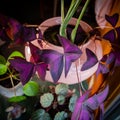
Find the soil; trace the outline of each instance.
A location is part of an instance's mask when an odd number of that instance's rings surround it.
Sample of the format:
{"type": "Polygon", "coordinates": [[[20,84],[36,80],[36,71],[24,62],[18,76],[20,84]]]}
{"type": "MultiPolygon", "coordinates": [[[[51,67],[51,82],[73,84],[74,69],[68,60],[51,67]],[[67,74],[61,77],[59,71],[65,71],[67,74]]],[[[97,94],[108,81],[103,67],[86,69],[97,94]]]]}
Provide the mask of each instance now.
{"type": "MultiPolygon", "coordinates": [[[[59,31],[60,25],[57,25],[53,26],[47,29],[44,33],[44,37],[47,42],[48,40],[48,42],[58,46],[62,46],[61,45],[57,37],[57,34],[59,34],[59,31]]],[[[73,42],[77,45],[81,45],[83,42],[84,41],[86,40],[87,43],[86,37],[87,38],[88,35],[87,34],[79,25],[79,30],[77,32],[76,39],[75,37],[75,42],[73,42]]],[[[68,25],[67,28],[67,37],[70,41],[70,38],[71,32],[74,27],[73,25],[68,25]]]]}

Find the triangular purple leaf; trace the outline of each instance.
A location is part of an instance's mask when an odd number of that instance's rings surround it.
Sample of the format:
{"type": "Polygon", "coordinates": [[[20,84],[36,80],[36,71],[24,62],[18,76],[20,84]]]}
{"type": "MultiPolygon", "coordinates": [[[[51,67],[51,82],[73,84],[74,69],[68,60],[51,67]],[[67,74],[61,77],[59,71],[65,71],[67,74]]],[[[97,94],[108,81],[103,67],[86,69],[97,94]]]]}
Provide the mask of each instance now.
{"type": "Polygon", "coordinates": [[[113,29],[109,31],[105,34],[104,34],[103,38],[107,40],[108,40],[113,43],[113,41],[114,43],[116,38],[115,31],[114,29],[113,29]]]}
{"type": "Polygon", "coordinates": [[[87,61],[84,63],[81,69],[81,71],[87,70],[88,69],[92,67],[96,64],[97,64],[98,60],[96,56],[90,49],[86,48],[87,61]]]}
{"type": "Polygon", "coordinates": [[[39,76],[42,80],[45,80],[46,70],[48,66],[46,65],[48,64],[43,63],[37,64],[35,66],[35,72],[36,70],[39,76]]]}
{"type": "Polygon", "coordinates": [[[67,39],[61,36],[58,36],[59,40],[62,45],[64,49],[65,63],[65,75],[66,77],[72,63],[73,62],[80,58],[80,57],[82,53],[82,51],[77,47],[79,46],[77,46],[67,39]]]}
{"type": "Polygon", "coordinates": [[[32,59],[34,63],[37,63],[41,61],[40,55],[36,53],[39,51],[39,48],[34,45],[30,42],[29,41],[29,45],[31,53],[31,61],[32,59]]]}
{"type": "Polygon", "coordinates": [[[114,27],[115,27],[118,21],[119,15],[120,14],[116,13],[111,16],[105,15],[105,19],[114,27]]]}
{"type": "Polygon", "coordinates": [[[13,58],[15,59],[10,59],[9,61],[11,66],[13,66],[16,70],[17,71],[20,73],[20,80],[23,85],[25,85],[30,79],[33,74],[34,68],[34,64],[31,63],[26,61],[25,59],[17,57],[13,58]]]}
{"type": "Polygon", "coordinates": [[[43,50],[39,50],[39,54],[43,62],[47,63],[48,65],[49,63],[49,68],[51,73],[52,79],[53,77],[54,82],[57,82],[59,79],[63,70],[63,54],[60,53],[54,50],[50,50],[49,48],[49,50],[45,49],[43,50]]]}

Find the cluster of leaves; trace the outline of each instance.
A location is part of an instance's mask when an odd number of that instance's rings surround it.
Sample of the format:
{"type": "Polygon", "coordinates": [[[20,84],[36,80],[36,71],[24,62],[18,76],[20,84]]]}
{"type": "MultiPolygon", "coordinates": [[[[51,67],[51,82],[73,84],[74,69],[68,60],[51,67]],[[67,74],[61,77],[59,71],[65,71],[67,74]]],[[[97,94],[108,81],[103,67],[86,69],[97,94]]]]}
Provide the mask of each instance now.
{"type": "MultiPolygon", "coordinates": [[[[81,54],[82,56],[82,51],[79,49],[77,45],[76,45],[66,38],[62,37],[63,36],[58,35],[59,40],[64,49],[64,53],[60,53],[54,50],[46,49],[40,49],[32,44],[31,41],[35,39],[36,39],[36,32],[35,28],[28,28],[22,25],[17,21],[13,19],[2,16],[2,19],[0,19],[0,23],[2,27],[0,29],[0,38],[3,39],[9,38],[13,40],[14,40],[15,44],[21,43],[22,44],[27,43],[29,44],[32,56],[31,58],[33,62],[29,62],[19,56],[12,56],[12,59],[9,59],[10,65],[14,67],[20,74],[20,80],[24,86],[23,90],[25,95],[30,96],[34,96],[38,94],[39,88],[36,83],[32,82],[34,81],[29,81],[32,76],[37,72],[40,78],[44,80],[46,74],[46,70],[49,70],[53,79],[54,82],[58,82],[59,79],[63,70],[63,66],[65,66],[65,76],[68,76],[67,75],[72,63],[73,62],[80,58],[81,54]]],[[[106,15],[106,20],[112,25],[112,29],[101,38],[103,38],[109,41],[105,43],[108,45],[107,43],[112,44],[110,45],[114,48],[109,49],[111,50],[105,54],[101,60],[98,60],[95,54],[90,49],[86,49],[87,60],[83,65],[81,69],[82,71],[86,70],[99,63],[98,69],[96,73],[97,75],[100,73],[106,74],[106,73],[110,72],[111,69],[109,65],[113,63],[115,64],[111,67],[114,68],[117,66],[120,66],[120,53],[119,46],[116,44],[120,43],[115,41],[120,39],[120,27],[116,25],[118,21],[119,15],[117,14],[112,15],[114,16],[110,16],[106,15]]],[[[89,92],[84,94],[77,100],[76,105],[74,111],[70,106],[70,111],[74,112],[72,116],[73,120],[76,116],[76,120],[82,119],[92,119],[92,112],[100,106],[101,106],[100,109],[103,114],[102,108],[103,110],[102,104],[104,101],[106,97],[108,92],[108,88],[107,87],[104,91],[94,95],[90,97],[89,92]],[[89,116],[88,117],[84,116],[84,112],[85,113],[89,116]]],[[[46,109],[41,109],[35,113],[36,115],[47,117],[49,120],[49,115],[45,110],[50,110],[50,106],[52,106],[52,109],[56,108],[56,104],[55,100],[57,100],[57,102],[60,106],[65,103],[65,100],[67,96],[68,92],[68,88],[66,87],[61,89],[60,86],[55,86],[57,87],[53,89],[54,92],[47,93],[42,96],[41,96],[40,100],[41,106],[46,109]],[[56,98],[56,95],[60,97],[56,98]]],[[[55,120],[59,117],[56,117],[56,116],[63,117],[67,117],[66,111],[61,111],[55,115],[55,120]]],[[[41,39],[44,36],[41,36],[41,32],[37,30],[38,34],[39,32],[38,43],[42,44],[41,39]]],[[[5,73],[6,69],[5,64],[5,62],[3,62],[3,69],[1,74],[5,73]]],[[[17,99],[11,99],[11,101],[15,101],[17,99]]],[[[72,97],[73,101],[76,97],[72,97]]],[[[72,100],[70,100],[72,104],[73,106],[73,104],[72,100]]]]}
{"type": "Polygon", "coordinates": [[[70,117],[72,112],[73,112],[74,106],[76,101],[78,97],[75,93],[74,89],[73,91],[70,90],[68,85],[64,84],[60,83],[62,84],[59,84],[55,86],[49,86],[49,91],[45,93],[43,93],[40,97],[40,105],[41,107],[33,113],[32,118],[33,119],[41,119],[45,117],[47,117],[46,120],[52,120],[50,119],[58,120],[58,119],[62,120],[66,119],[70,117]]]}

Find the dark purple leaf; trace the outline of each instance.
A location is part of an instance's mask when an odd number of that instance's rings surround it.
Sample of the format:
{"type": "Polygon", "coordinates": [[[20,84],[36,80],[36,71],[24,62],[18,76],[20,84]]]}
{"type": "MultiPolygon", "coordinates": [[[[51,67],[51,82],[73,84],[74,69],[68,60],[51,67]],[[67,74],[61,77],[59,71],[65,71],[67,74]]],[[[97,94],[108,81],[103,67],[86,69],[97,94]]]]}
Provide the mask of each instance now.
{"type": "Polygon", "coordinates": [[[98,60],[96,56],[90,49],[86,48],[87,61],[84,63],[81,69],[83,71],[88,69],[92,67],[96,64],[97,64],[98,60]]]}
{"type": "Polygon", "coordinates": [[[107,57],[106,64],[110,64],[115,60],[115,56],[113,52],[109,52],[111,53],[107,55],[107,57]]]}
{"type": "Polygon", "coordinates": [[[63,70],[63,54],[60,53],[56,51],[48,49],[43,49],[45,50],[39,50],[39,54],[43,62],[44,62],[50,65],[49,66],[49,67],[51,75],[55,83],[56,82],[59,80],[59,79],[63,70]]]}
{"type": "Polygon", "coordinates": [[[82,51],[77,47],[79,46],[77,46],[67,39],[61,36],[58,36],[59,40],[62,45],[64,49],[65,63],[65,75],[66,77],[72,63],[73,62],[80,58],[80,57],[82,53],[82,51]]]}
{"type": "Polygon", "coordinates": [[[99,63],[98,70],[97,68],[96,75],[100,74],[98,73],[103,73],[104,74],[109,72],[109,68],[108,68],[107,64],[105,64],[99,63]]]}
{"type": "Polygon", "coordinates": [[[99,60],[99,65],[97,71],[96,70],[96,75],[100,74],[98,73],[103,73],[104,74],[109,72],[109,67],[108,67],[110,63],[111,61],[112,63],[112,57],[111,59],[112,55],[111,57],[107,55],[104,55],[100,61],[99,60]]]}
{"type": "Polygon", "coordinates": [[[13,66],[16,70],[17,71],[20,73],[20,80],[23,85],[25,85],[30,79],[33,74],[34,68],[34,64],[31,63],[26,61],[26,60],[22,58],[17,57],[13,59],[10,59],[9,61],[12,67],[13,66]]]}
{"type": "Polygon", "coordinates": [[[114,29],[113,29],[109,31],[105,34],[104,34],[103,38],[107,40],[108,40],[113,43],[113,41],[114,43],[116,38],[115,31],[114,29]]]}
{"type": "Polygon", "coordinates": [[[115,27],[117,23],[119,18],[119,15],[120,14],[116,13],[111,16],[105,15],[105,19],[114,27],[115,27]]]}
{"type": "MultiPolygon", "coordinates": [[[[87,35],[85,31],[83,30],[81,26],[78,26],[78,27],[75,39],[74,44],[78,45],[82,43],[87,37],[87,35]]],[[[73,27],[68,26],[66,31],[67,33],[67,37],[70,41],[71,39],[71,33],[74,27],[72,26],[73,27]]]]}
{"type": "Polygon", "coordinates": [[[34,63],[37,63],[41,61],[40,56],[38,53],[39,49],[39,48],[34,45],[30,42],[29,43],[30,50],[31,52],[31,58],[32,56],[31,60],[32,59],[34,63]]]}
{"type": "Polygon", "coordinates": [[[46,65],[48,64],[43,63],[39,63],[41,64],[36,64],[35,66],[35,70],[36,70],[39,76],[42,80],[45,80],[46,70],[48,66],[46,65]]]}
{"type": "Polygon", "coordinates": [[[115,67],[118,66],[120,66],[120,51],[114,51],[115,59],[115,67]]]}

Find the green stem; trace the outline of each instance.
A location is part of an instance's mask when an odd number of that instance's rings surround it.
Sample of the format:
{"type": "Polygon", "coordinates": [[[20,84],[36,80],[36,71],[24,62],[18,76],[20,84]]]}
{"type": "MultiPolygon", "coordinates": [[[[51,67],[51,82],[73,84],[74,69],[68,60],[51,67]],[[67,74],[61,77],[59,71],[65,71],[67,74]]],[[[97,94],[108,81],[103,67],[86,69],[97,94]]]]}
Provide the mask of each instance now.
{"type": "Polygon", "coordinates": [[[61,0],[61,23],[63,23],[64,17],[64,0],[61,0]]]}
{"type": "Polygon", "coordinates": [[[78,19],[77,18],[77,22],[74,29],[73,30],[71,34],[71,39],[73,43],[74,43],[74,42],[76,35],[78,27],[80,23],[80,21],[82,18],[85,12],[90,1],[91,0],[87,0],[84,6],[83,7],[78,19]]]}
{"type": "Polygon", "coordinates": [[[10,78],[12,86],[14,91],[14,95],[16,96],[16,92],[15,87],[13,82],[12,75],[10,75],[10,78]]]}
{"type": "Polygon", "coordinates": [[[76,11],[81,1],[82,0],[79,0],[75,1],[77,0],[72,0],[70,6],[70,7],[62,23],[61,22],[60,31],[60,35],[64,37],[68,37],[66,35],[66,28],[69,22],[69,21],[76,11]]]}

